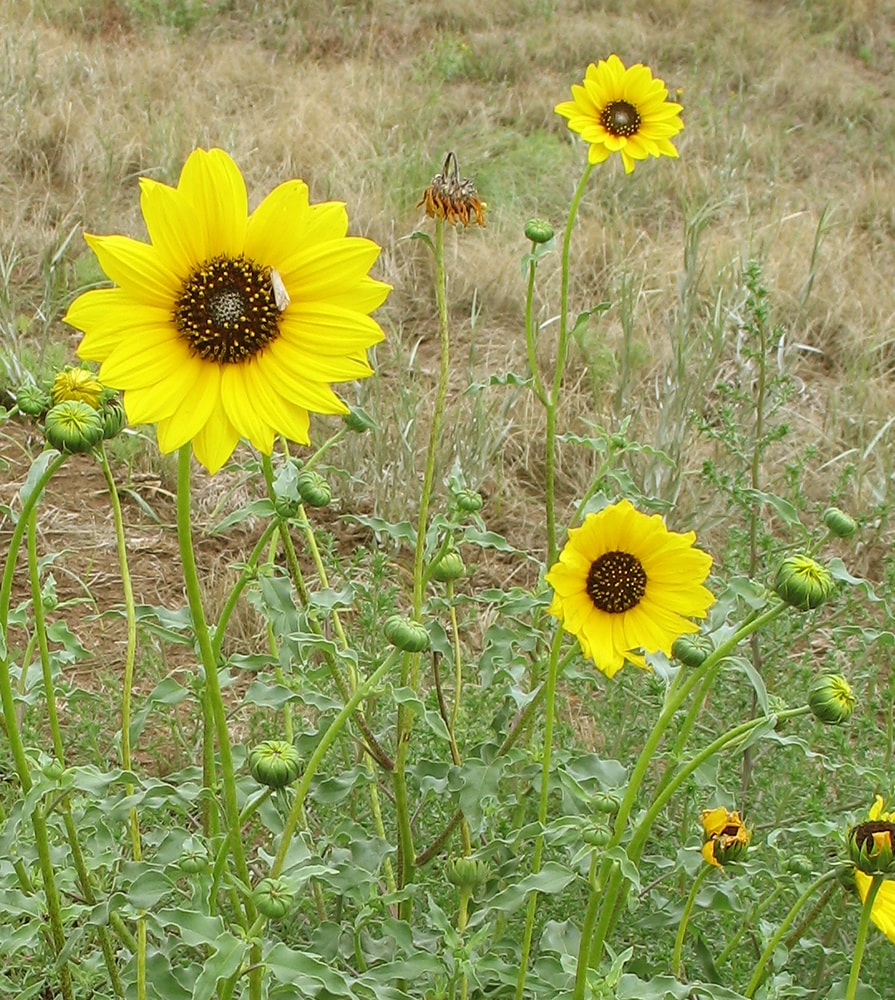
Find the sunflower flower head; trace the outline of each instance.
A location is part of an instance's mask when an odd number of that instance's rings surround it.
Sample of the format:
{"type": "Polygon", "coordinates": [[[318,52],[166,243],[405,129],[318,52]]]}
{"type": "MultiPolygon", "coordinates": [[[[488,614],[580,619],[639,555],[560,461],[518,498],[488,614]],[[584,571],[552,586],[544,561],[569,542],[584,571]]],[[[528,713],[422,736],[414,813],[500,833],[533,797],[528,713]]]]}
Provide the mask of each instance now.
{"type": "Polygon", "coordinates": [[[583,652],[608,677],[614,676],[626,660],[645,668],[644,652],[669,654],[676,638],[699,630],[690,618],[704,618],[715,598],[703,584],[713,563],[710,556],[694,547],[695,533],[679,534],[668,530],[659,515],[648,516],[636,510],[628,500],[622,500],[586,517],[581,527],[570,529],[568,541],[545,579],[555,592],[548,611],[560,620],[564,629],[577,637],[583,652]]]}
{"type": "Polygon", "coordinates": [[[847,847],[850,859],[859,873],[863,873],[867,875],[895,873],[895,814],[883,810],[883,798],[877,795],[875,801],[869,812],[868,820],[851,828],[847,836],[847,847]]]}
{"type": "Polygon", "coordinates": [[[196,150],[188,156],[176,188],[147,178],[141,179],[141,207],[150,240],[148,244],[122,236],[85,236],[105,273],[117,287],[86,291],[75,300],[63,319],[84,334],[77,351],[81,359],[100,362],[99,381],[122,392],[126,415],[131,424],[155,424],[161,451],[169,452],[191,442],[195,456],[212,474],[230,458],[241,437],[269,455],[277,433],[301,444],[309,444],[309,413],[346,414],[348,410],[331,385],[372,375],[365,351],[384,337],[370,313],[383,303],[391,288],[367,275],[381,248],[370,240],[347,236],[348,217],[341,202],[309,203],[307,186],[297,179],[281,183],[249,214],[245,181],[233,160],[222,149],[196,150]]]}
{"type": "Polygon", "coordinates": [[[620,154],[626,174],[632,172],[636,162],[659,156],[677,157],[677,151],[670,140],[683,128],[680,104],[668,100],[668,91],[662,80],[654,78],[650,69],[640,63],[627,68],[614,53],[597,65],[589,64],[582,85],[572,85],[572,100],[560,103],[555,108],[556,113],[568,120],[568,127],[589,144],[588,160],[592,164],[604,163],[614,151],[620,154]]]}
{"type": "Polygon", "coordinates": [[[472,222],[481,227],[485,226],[485,203],[479,198],[473,179],[461,178],[457,156],[452,152],[448,152],[441,172],[435,175],[425,190],[416,207],[425,207],[426,214],[431,218],[442,219],[453,225],[461,224],[467,228],[472,222]]]}
{"type": "Polygon", "coordinates": [[[51,391],[53,405],[64,401],[77,400],[88,404],[95,410],[99,409],[103,394],[103,385],[91,371],[82,367],[66,367],[55,376],[51,391]]]}
{"type": "Polygon", "coordinates": [[[702,811],[701,818],[704,835],[704,841],[701,853],[706,862],[717,867],[722,867],[740,859],[751,841],[751,832],[746,828],[737,811],[728,811],[724,806],[702,811]]]}

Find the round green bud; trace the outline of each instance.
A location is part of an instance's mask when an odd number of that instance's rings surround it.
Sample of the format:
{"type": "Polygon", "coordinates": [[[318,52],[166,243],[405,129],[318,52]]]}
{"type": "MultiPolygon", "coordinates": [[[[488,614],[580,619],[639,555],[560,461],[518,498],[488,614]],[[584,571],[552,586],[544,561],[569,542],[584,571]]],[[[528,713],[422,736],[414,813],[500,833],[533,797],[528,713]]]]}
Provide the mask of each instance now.
{"type": "Polygon", "coordinates": [[[103,421],[98,412],[87,403],[79,400],[68,400],[57,404],[48,411],[45,420],[45,434],[47,442],[53,447],[65,453],[87,453],[98,445],[103,438],[103,421]]]}
{"type": "Polygon", "coordinates": [[[426,627],[421,623],[401,615],[393,615],[384,622],[384,633],[389,642],[402,651],[414,653],[425,651],[429,645],[430,639],[426,627]]]}
{"type": "Polygon", "coordinates": [[[814,869],[810,859],[804,855],[796,854],[787,858],[785,863],[788,871],[795,875],[802,876],[806,876],[811,875],[814,869]]]}
{"type": "Polygon", "coordinates": [[[301,509],[301,499],[289,496],[284,493],[276,493],[274,501],[274,505],[277,516],[285,520],[297,517],[301,509]]]}
{"type": "Polygon", "coordinates": [[[297,489],[303,502],[311,507],[320,508],[327,506],[333,497],[330,485],[323,476],[312,470],[304,470],[298,476],[296,482],[297,489]]]}
{"type": "Polygon", "coordinates": [[[343,421],[348,429],[357,433],[363,433],[374,429],[376,425],[372,417],[360,407],[352,407],[349,413],[343,416],[343,421]]]}
{"type": "Polygon", "coordinates": [[[554,238],[554,229],[548,221],[537,218],[531,218],[525,224],[524,229],[524,233],[527,239],[536,244],[543,244],[548,242],[554,238]]]}
{"type": "Polygon", "coordinates": [[[850,516],[837,507],[830,507],[823,514],[823,522],[832,535],[841,538],[849,538],[854,534],[857,529],[857,524],[854,518],[850,516]]]}
{"type": "Polygon", "coordinates": [[[30,416],[39,416],[48,409],[51,404],[50,396],[39,386],[32,384],[23,384],[16,392],[16,402],[19,410],[22,414],[30,416]]]}
{"type": "Polygon", "coordinates": [[[249,767],[254,778],[260,783],[272,788],[282,788],[293,782],[299,776],[301,769],[301,760],[298,751],[292,743],[282,740],[267,740],[254,747],[249,753],[249,767]]]}
{"type": "Polygon", "coordinates": [[[107,440],[114,438],[122,431],[126,424],[126,418],[124,408],[120,400],[116,395],[102,401],[100,405],[99,410],[103,425],[103,437],[107,440]]]}
{"type": "Polygon", "coordinates": [[[710,636],[700,633],[690,635],[684,635],[675,640],[672,646],[672,655],[684,665],[690,667],[699,667],[713,651],[714,647],[710,636]]]}
{"type": "Polygon", "coordinates": [[[462,489],[455,495],[455,502],[458,510],[462,513],[476,513],[482,509],[484,502],[483,497],[476,491],[469,489],[462,489]]]}
{"type": "Polygon", "coordinates": [[[57,781],[61,779],[66,769],[64,763],[56,758],[48,759],[43,765],[41,769],[44,776],[53,781],[57,781]]]}
{"type": "Polygon", "coordinates": [[[458,551],[453,550],[446,553],[431,566],[431,577],[438,582],[444,582],[453,581],[462,578],[466,573],[466,567],[458,551]]]}
{"type": "Polygon", "coordinates": [[[828,569],[806,555],[794,555],[785,559],[780,565],[775,576],[773,587],[776,593],[785,601],[799,610],[807,610],[816,608],[830,597],[834,590],[834,581],[828,569]]]}
{"type": "Polygon", "coordinates": [[[473,890],[484,883],[487,879],[488,871],[487,865],[483,861],[467,857],[460,857],[449,862],[446,872],[448,881],[462,889],[473,890]]]}
{"type": "Polygon", "coordinates": [[[620,805],[621,799],[616,793],[609,791],[602,790],[596,793],[592,801],[594,810],[598,813],[609,815],[614,814],[618,809],[620,805]]]}
{"type": "Polygon", "coordinates": [[[852,688],[843,676],[836,674],[815,677],[809,688],[808,703],[811,711],[818,720],[827,724],[840,724],[848,720],[853,713],[856,701],[852,688]]]}
{"type": "Polygon", "coordinates": [[[203,842],[198,838],[191,836],[184,841],[182,853],[177,862],[179,868],[186,874],[198,874],[207,870],[209,866],[209,859],[207,850],[203,842]]]}
{"type": "Polygon", "coordinates": [[[582,837],[585,843],[592,847],[601,848],[605,848],[610,842],[612,838],[612,832],[608,825],[602,824],[597,824],[591,828],[584,831],[582,837]]]}
{"type": "Polygon", "coordinates": [[[289,913],[292,907],[294,899],[293,894],[283,880],[272,878],[264,878],[253,888],[252,895],[255,904],[259,912],[269,919],[280,919],[289,913]]]}

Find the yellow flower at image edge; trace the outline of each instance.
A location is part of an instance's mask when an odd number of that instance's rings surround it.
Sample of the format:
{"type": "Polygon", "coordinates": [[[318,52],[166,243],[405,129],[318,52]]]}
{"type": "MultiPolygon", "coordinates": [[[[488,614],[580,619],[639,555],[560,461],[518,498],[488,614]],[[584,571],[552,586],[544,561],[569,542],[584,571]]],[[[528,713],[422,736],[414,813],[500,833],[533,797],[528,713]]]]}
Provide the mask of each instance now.
{"type": "Polygon", "coordinates": [[[699,630],[689,618],[703,618],[715,598],[703,584],[712,565],[711,556],[693,547],[695,533],[678,534],[667,529],[659,515],[648,516],[636,510],[628,500],[622,500],[586,517],[580,528],[573,528],[556,564],[546,574],[546,580],[555,592],[548,611],[559,619],[566,631],[576,636],[584,653],[610,678],[628,661],[646,668],[643,652],[671,654],[671,646],[679,636],[699,630]]]}
{"type": "Polygon", "coordinates": [[[160,449],[167,453],[191,441],[196,458],[213,474],[228,460],[241,437],[270,455],[276,433],[298,443],[309,444],[309,413],[344,414],[349,411],[330,386],[372,375],[365,351],[384,337],[370,313],[383,303],[391,287],[367,275],[381,248],[371,240],[347,236],[347,214],[341,202],[309,203],[307,185],[296,179],[279,184],[249,215],[245,183],[237,166],[224,151],[196,149],[187,159],[176,188],[142,177],[141,208],[151,242],[147,244],[122,236],[85,236],[105,273],[118,287],[84,292],[70,307],[64,321],[85,333],[77,351],[81,358],[102,363],[97,377],[105,385],[122,391],[127,418],[131,424],[156,424],[160,449]]]}
{"type": "Polygon", "coordinates": [[[640,63],[627,68],[614,53],[608,59],[589,66],[582,84],[572,86],[572,100],[560,103],[555,108],[556,113],[568,120],[568,127],[589,144],[589,162],[594,165],[605,161],[615,151],[621,155],[626,173],[633,171],[636,161],[654,157],[666,156],[676,158],[678,154],[670,139],[682,129],[681,105],[667,100],[668,92],[662,80],[654,78],[650,69],[640,63]]]}
{"type": "MultiPolygon", "coordinates": [[[[854,840],[869,839],[866,837],[855,837],[855,833],[864,829],[874,847],[878,847],[884,851],[888,845],[891,854],[893,829],[891,825],[895,823],[895,813],[883,811],[883,798],[877,795],[868,815],[868,823],[859,825],[849,832],[849,839],[850,854],[857,847],[860,852],[860,844],[854,844],[854,840]],[[868,827],[880,827],[889,824],[890,830],[867,830],[868,827]]],[[[886,878],[880,885],[871,910],[871,919],[885,936],[895,944],[895,881],[886,878]]],[[[856,886],[860,899],[864,902],[872,882],[872,877],[857,867],[853,871],[856,886]]]]}

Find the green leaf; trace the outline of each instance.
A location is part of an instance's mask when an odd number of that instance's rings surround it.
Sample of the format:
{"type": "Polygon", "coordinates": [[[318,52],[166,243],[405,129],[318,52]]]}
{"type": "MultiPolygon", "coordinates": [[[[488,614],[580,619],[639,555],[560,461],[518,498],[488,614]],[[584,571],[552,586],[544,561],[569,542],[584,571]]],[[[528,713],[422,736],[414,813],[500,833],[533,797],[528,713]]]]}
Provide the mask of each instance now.
{"type": "Polygon", "coordinates": [[[281,943],[277,943],[265,955],[265,965],[274,977],[281,982],[290,984],[296,998],[308,995],[316,997],[325,989],[327,997],[352,997],[351,980],[344,974],[303,950],[294,950],[281,943]]]}
{"type": "Polygon", "coordinates": [[[511,912],[521,906],[526,900],[529,893],[535,891],[545,895],[552,895],[561,891],[576,878],[575,873],[555,862],[547,861],[541,871],[524,877],[517,883],[508,887],[489,900],[490,907],[507,912],[511,912]]]}
{"type": "Polygon", "coordinates": [[[250,947],[250,942],[225,931],[213,942],[214,954],[204,959],[203,968],[196,982],[193,993],[193,1000],[210,1000],[215,994],[218,982],[231,977],[238,971],[242,962],[250,947]]]}

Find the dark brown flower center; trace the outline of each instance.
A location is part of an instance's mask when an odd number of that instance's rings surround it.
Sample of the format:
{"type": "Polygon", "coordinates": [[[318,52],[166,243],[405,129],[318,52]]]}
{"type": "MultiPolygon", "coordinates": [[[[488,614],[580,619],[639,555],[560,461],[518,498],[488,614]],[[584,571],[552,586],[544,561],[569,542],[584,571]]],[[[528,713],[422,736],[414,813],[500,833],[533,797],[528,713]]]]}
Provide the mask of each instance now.
{"type": "Polygon", "coordinates": [[[636,107],[627,101],[614,101],[602,109],[600,113],[600,122],[607,132],[615,136],[629,137],[637,133],[641,125],[642,119],[636,107]]]}
{"type": "Polygon", "coordinates": [[[887,849],[895,851],[895,824],[884,821],[868,821],[855,827],[852,832],[852,839],[859,850],[866,850],[868,856],[872,856],[881,850],[887,849]]]}
{"type": "Polygon", "coordinates": [[[221,364],[239,363],[255,355],[278,336],[280,312],[275,301],[270,269],[259,265],[241,255],[234,258],[222,255],[205,262],[187,278],[175,303],[173,318],[176,327],[189,346],[190,352],[204,360],[221,364]]]}
{"type": "Polygon", "coordinates": [[[612,614],[624,613],[635,607],[643,597],[646,591],[647,575],[641,563],[635,556],[623,551],[612,551],[602,555],[591,564],[586,583],[586,592],[597,609],[612,614]]]}

